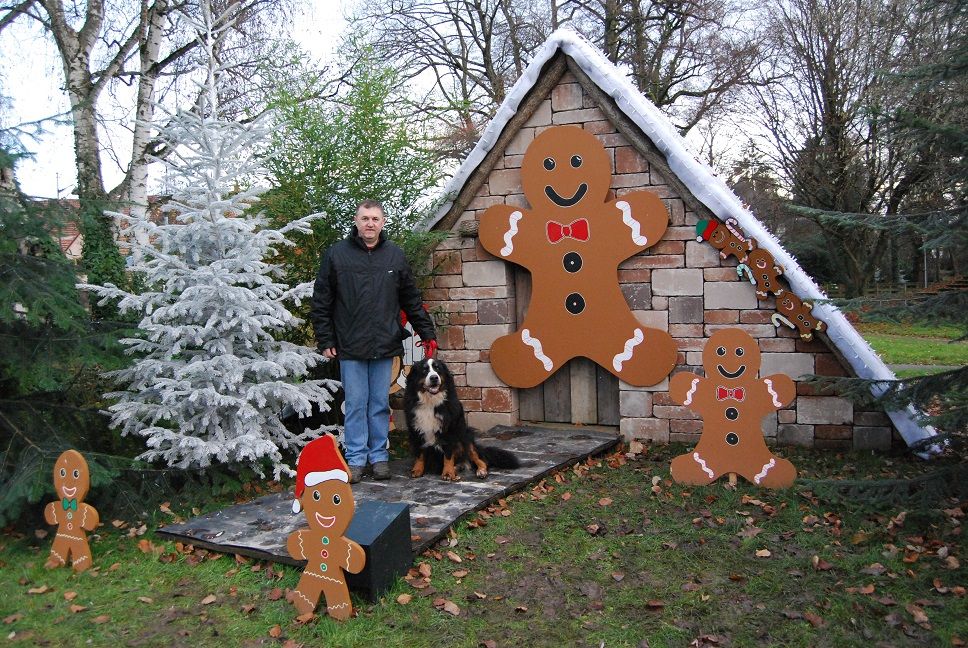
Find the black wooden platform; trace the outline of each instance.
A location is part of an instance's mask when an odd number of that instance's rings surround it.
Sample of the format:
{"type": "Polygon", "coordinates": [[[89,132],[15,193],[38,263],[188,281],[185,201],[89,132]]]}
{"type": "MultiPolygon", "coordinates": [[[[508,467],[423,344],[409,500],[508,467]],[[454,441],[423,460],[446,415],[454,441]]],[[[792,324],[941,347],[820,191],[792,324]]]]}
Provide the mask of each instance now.
{"type": "MultiPolygon", "coordinates": [[[[392,480],[378,481],[367,478],[352,487],[360,515],[360,503],[370,500],[409,503],[413,553],[420,553],[445,534],[448,528],[461,518],[512,492],[519,490],[557,468],[606,451],[618,443],[616,431],[602,428],[499,426],[485,433],[479,433],[478,440],[485,445],[497,445],[516,454],[524,465],[512,471],[494,471],[484,480],[479,480],[471,473],[463,472],[461,481],[455,483],[442,481],[438,475],[428,475],[418,479],[409,478],[410,460],[391,461],[392,480]]],[[[259,559],[298,565],[286,552],[286,538],[290,532],[306,525],[304,515],[291,513],[292,493],[279,493],[159,529],[159,535],[219,552],[234,553],[259,559]]]]}

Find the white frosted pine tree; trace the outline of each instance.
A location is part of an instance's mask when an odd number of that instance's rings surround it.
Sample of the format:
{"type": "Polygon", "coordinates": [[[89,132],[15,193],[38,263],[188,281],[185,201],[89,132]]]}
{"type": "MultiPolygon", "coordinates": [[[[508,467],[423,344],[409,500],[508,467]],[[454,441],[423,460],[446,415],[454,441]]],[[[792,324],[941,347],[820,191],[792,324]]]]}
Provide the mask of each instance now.
{"type": "Polygon", "coordinates": [[[336,426],[295,433],[285,427],[279,417],[284,408],[308,417],[314,404],[328,412],[338,381],[306,379],[309,370],[324,359],[311,349],[275,339],[274,335],[302,322],[285,307],[311,296],[311,282],[291,289],[278,282],[282,269],[264,261],[276,246],[291,245],[285,234],[291,231],[308,232],[313,215],[294,221],[280,229],[267,229],[265,219],[244,212],[258,201],[261,168],[257,156],[268,132],[260,120],[242,123],[221,118],[218,101],[220,71],[217,55],[220,37],[235,19],[238,3],[230,3],[225,13],[213,15],[209,2],[203,0],[199,16],[191,19],[208,63],[196,108],[173,115],[160,133],[174,152],[165,160],[172,196],[164,210],[174,214],[175,223],[153,223],[146,217],[121,226],[131,248],[132,270],[144,288],[135,293],[111,285],[81,285],[122,310],[141,315],[137,336],[122,341],[136,358],[131,367],[109,373],[121,389],[108,395],[113,428],[145,438],[148,449],[139,458],[164,461],[170,466],[203,468],[213,463],[246,464],[260,472],[268,462],[275,478],[292,472],[280,452],[285,449],[297,450],[323,432],[338,432],[336,426]]]}

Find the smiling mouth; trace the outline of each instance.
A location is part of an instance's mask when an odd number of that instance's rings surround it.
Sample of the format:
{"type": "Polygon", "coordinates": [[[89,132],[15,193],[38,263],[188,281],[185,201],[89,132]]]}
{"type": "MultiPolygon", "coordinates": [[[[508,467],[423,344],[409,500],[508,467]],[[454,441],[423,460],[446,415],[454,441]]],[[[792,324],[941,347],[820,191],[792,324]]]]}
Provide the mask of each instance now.
{"type": "Polygon", "coordinates": [[[736,372],[729,372],[724,369],[722,365],[717,365],[717,369],[721,375],[727,378],[734,379],[740,376],[744,373],[746,369],[746,365],[741,365],[736,372]]]}
{"type": "Polygon", "coordinates": [[[316,521],[324,528],[329,528],[334,524],[336,520],[336,516],[323,516],[316,512],[315,517],[316,521]]]}
{"type": "Polygon", "coordinates": [[[545,194],[557,205],[563,207],[569,207],[574,205],[582,199],[587,191],[588,187],[586,183],[582,183],[574,195],[570,198],[562,198],[550,185],[545,187],[545,194]]]}
{"type": "Polygon", "coordinates": [[[73,497],[78,489],[75,487],[69,488],[63,485],[62,489],[66,497],[73,497]]]}

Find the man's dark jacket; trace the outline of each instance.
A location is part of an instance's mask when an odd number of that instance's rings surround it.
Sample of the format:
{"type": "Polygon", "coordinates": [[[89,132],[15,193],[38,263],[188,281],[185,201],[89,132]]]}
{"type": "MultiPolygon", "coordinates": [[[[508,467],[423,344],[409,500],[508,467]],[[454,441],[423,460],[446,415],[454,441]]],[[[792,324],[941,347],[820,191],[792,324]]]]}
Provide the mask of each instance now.
{"type": "Polygon", "coordinates": [[[400,323],[399,312],[403,310],[420,338],[425,341],[436,338],[432,319],[423,307],[421,294],[415,283],[412,271],[401,248],[387,239],[383,231],[375,248],[367,248],[354,226],[348,237],[330,247],[323,255],[314,288],[311,313],[317,345],[320,349],[337,348],[337,358],[364,360],[387,358],[402,355],[402,342],[409,334],[400,323]]]}

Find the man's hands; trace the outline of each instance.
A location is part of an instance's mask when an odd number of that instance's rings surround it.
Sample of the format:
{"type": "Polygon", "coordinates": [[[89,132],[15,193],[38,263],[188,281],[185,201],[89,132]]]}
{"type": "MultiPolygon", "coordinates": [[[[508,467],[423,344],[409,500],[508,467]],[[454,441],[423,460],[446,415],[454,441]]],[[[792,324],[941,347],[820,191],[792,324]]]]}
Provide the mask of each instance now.
{"type": "Polygon", "coordinates": [[[337,355],[337,351],[335,347],[325,348],[319,346],[316,351],[325,357],[325,358],[330,359],[335,359],[337,355]]]}
{"type": "Polygon", "coordinates": [[[431,340],[422,341],[417,344],[423,347],[424,351],[424,359],[433,358],[435,354],[438,347],[438,342],[434,339],[429,339],[431,340]]]}

